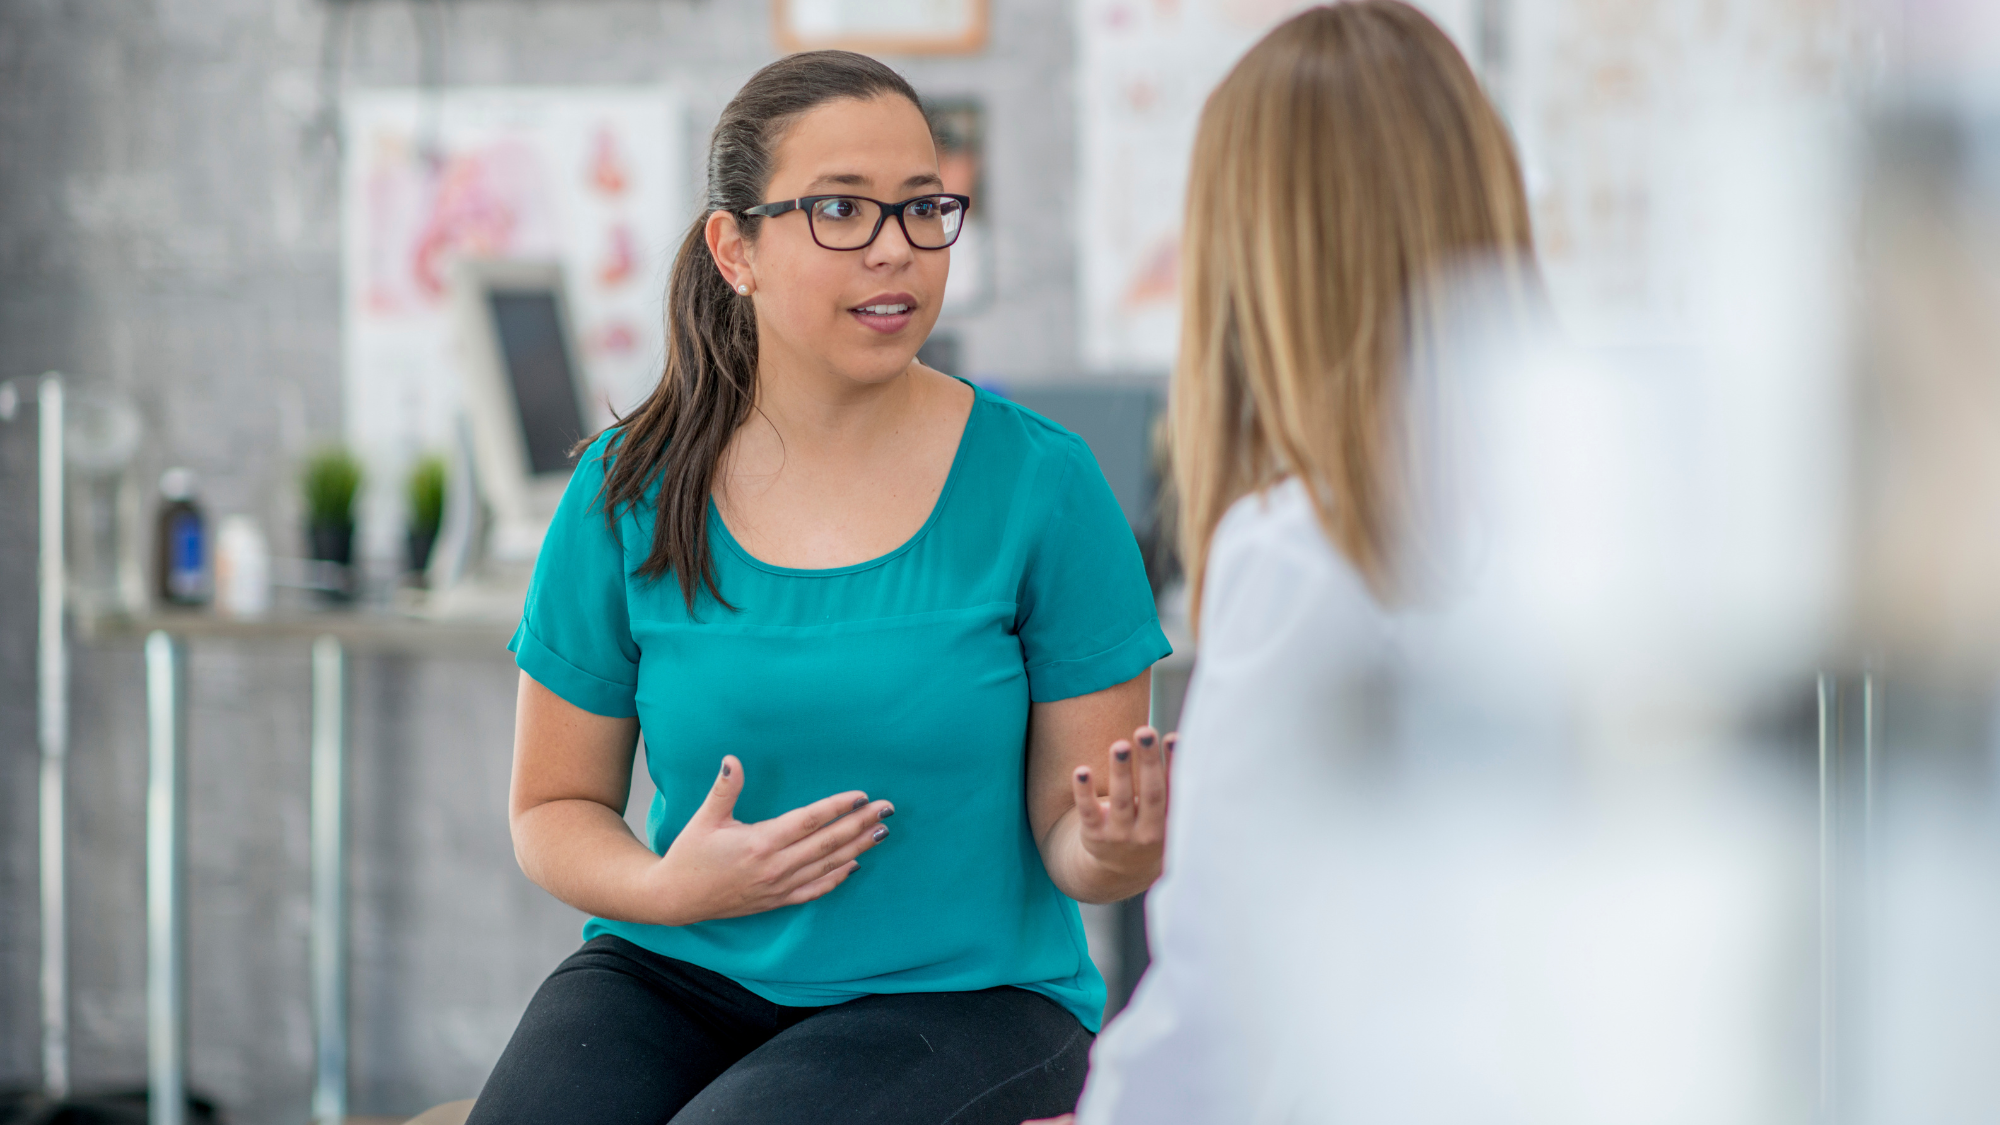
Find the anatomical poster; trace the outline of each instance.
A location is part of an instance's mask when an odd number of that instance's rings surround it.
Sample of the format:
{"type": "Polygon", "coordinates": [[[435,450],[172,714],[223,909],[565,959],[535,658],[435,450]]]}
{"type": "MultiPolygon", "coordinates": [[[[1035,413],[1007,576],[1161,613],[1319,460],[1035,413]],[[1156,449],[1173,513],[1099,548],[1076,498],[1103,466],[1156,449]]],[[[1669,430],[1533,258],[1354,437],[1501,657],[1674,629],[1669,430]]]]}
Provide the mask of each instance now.
{"type": "Polygon", "coordinates": [[[448,288],[452,261],[461,254],[560,262],[595,427],[637,402],[655,382],[663,352],[662,301],[667,268],[684,227],[691,220],[685,110],[672,90],[651,87],[354,91],[343,100],[343,356],[346,436],[370,472],[362,513],[364,544],[380,554],[397,534],[397,484],[411,459],[451,443],[461,402],[448,288]]]}

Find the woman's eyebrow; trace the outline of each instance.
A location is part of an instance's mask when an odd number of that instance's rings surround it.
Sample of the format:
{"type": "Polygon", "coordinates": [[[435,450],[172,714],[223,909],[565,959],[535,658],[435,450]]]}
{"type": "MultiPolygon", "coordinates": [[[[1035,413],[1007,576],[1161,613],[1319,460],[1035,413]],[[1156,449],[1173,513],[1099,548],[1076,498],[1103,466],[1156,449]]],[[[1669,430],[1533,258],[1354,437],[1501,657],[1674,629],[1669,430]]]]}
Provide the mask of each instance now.
{"type": "MultiPolygon", "coordinates": [[[[807,185],[808,194],[820,187],[868,188],[873,184],[872,178],[858,173],[835,173],[818,176],[807,185]]],[[[942,185],[942,178],[936,172],[924,172],[909,177],[902,183],[905,189],[942,185]]]]}

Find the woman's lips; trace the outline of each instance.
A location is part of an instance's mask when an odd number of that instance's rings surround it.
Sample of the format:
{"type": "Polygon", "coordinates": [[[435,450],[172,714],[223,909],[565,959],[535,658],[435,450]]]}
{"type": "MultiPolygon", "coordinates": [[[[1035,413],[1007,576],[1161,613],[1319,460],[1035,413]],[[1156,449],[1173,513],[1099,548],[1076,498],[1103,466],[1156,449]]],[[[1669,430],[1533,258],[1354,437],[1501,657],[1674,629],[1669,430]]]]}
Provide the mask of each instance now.
{"type": "Polygon", "coordinates": [[[900,332],[911,322],[916,308],[914,301],[907,299],[877,300],[848,310],[861,323],[872,330],[886,335],[900,332]]]}

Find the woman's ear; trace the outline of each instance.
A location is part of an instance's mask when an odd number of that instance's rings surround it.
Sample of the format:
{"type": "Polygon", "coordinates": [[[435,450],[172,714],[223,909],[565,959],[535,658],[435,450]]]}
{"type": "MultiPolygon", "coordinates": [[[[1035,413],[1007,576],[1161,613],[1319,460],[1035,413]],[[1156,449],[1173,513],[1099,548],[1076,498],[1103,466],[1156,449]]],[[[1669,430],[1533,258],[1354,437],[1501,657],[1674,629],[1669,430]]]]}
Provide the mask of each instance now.
{"type": "Polygon", "coordinates": [[[735,215],[719,209],[710,213],[705,225],[705,238],[713,260],[725,281],[739,293],[746,295],[756,288],[750,261],[750,246],[743,237],[735,215]]]}

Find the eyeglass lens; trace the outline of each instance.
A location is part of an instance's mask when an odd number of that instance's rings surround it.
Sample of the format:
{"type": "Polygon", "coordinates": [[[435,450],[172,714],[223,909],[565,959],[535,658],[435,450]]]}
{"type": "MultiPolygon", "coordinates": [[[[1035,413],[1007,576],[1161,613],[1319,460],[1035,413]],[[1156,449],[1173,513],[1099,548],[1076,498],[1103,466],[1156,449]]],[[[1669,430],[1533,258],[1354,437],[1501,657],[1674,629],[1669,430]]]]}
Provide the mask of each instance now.
{"type": "MultiPolygon", "coordinates": [[[[857,249],[868,244],[877,232],[882,220],[884,207],[872,200],[858,197],[831,197],[814,202],[808,213],[815,239],[827,249],[857,249]]],[[[965,212],[958,200],[944,196],[928,196],[911,200],[902,208],[902,225],[910,244],[921,249],[940,249],[948,247],[957,239],[965,212]]]]}

